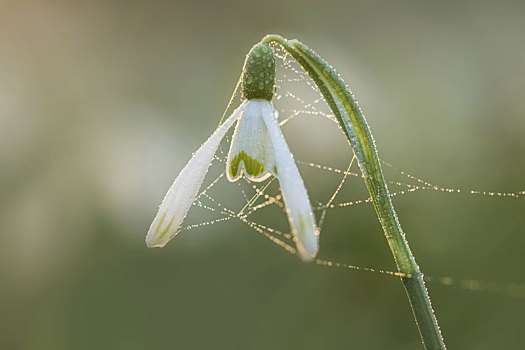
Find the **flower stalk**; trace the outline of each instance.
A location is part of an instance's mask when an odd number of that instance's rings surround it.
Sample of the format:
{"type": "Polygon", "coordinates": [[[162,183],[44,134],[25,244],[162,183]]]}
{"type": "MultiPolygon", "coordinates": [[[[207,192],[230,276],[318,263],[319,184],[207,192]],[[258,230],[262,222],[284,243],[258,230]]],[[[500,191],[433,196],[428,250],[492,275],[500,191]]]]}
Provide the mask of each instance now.
{"type": "Polygon", "coordinates": [[[428,350],[446,349],[431,303],[424,281],[423,275],[410,249],[391,201],[371,132],[354,96],[335,69],[315,52],[297,40],[289,40],[277,35],[269,35],[262,39],[262,43],[276,43],[282,46],[304,69],[319,89],[339,123],[357,158],[364,180],[373,202],[374,207],[390,248],[405,288],[424,347],[428,350]]]}

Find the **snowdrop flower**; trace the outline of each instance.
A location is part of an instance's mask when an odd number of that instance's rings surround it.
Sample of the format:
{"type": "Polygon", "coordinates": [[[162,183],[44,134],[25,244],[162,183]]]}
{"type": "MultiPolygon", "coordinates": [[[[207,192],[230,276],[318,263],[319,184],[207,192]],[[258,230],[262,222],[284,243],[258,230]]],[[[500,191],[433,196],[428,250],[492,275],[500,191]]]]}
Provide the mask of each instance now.
{"type": "Polygon", "coordinates": [[[272,50],[267,44],[260,43],[254,46],[247,55],[243,70],[242,85],[243,95],[246,99],[197,151],[175,180],[164,199],[146,237],[147,247],[162,247],[176,235],[180,229],[181,225],[198,193],[218,146],[228,130],[237,122],[228,156],[226,168],[227,178],[232,182],[244,176],[251,181],[262,181],[274,175],[279,181],[291,230],[299,253],[303,260],[312,260],[318,251],[318,231],[309,198],[302,179],[278,124],[278,114],[271,102],[274,93],[275,75],[275,62],[272,50]]]}

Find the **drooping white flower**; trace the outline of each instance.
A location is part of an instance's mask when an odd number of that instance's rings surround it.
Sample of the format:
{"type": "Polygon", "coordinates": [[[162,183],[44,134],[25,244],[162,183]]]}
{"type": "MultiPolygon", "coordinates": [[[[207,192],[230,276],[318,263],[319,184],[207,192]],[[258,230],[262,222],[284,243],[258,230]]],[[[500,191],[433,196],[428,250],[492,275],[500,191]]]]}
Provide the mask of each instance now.
{"type": "Polygon", "coordinates": [[[273,54],[269,46],[265,44],[257,44],[249,53],[245,62],[243,78],[243,94],[246,99],[198,150],[180,173],[166,195],[150,228],[145,241],[149,247],[162,247],[179,232],[182,223],[199,191],[217,148],[229,128],[237,121],[228,156],[226,168],[227,178],[233,182],[244,176],[251,181],[262,181],[273,175],[278,178],[291,230],[300,256],[306,261],[314,258],[318,249],[318,231],[311,205],[305,186],[278,124],[278,113],[270,102],[273,96],[275,73],[275,64],[273,54]]]}

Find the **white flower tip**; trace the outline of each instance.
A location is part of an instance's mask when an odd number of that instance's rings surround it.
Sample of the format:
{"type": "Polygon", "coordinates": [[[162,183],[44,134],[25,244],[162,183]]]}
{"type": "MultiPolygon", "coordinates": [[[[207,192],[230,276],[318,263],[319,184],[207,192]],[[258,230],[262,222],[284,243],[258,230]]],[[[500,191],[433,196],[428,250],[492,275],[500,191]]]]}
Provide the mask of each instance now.
{"type": "Polygon", "coordinates": [[[319,230],[316,226],[312,215],[310,211],[307,216],[297,212],[296,216],[291,218],[292,233],[294,234],[294,240],[296,243],[296,247],[300,257],[303,261],[308,262],[313,260],[317,254],[319,247],[319,230]]]}
{"type": "Polygon", "coordinates": [[[146,238],[146,244],[148,248],[161,248],[165,246],[167,242],[158,241],[148,235],[146,238]]]}
{"type": "Polygon", "coordinates": [[[148,248],[160,248],[165,246],[179,231],[174,222],[174,215],[171,219],[167,220],[166,213],[160,215],[160,211],[154,220],[151,225],[146,237],[145,241],[148,248]]]}
{"type": "Polygon", "coordinates": [[[318,252],[319,246],[318,241],[319,237],[317,229],[307,229],[306,232],[300,232],[297,236],[297,240],[296,245],[299,255],[303,261],[308,262],[313,260],[316,256],[318,252]]]}

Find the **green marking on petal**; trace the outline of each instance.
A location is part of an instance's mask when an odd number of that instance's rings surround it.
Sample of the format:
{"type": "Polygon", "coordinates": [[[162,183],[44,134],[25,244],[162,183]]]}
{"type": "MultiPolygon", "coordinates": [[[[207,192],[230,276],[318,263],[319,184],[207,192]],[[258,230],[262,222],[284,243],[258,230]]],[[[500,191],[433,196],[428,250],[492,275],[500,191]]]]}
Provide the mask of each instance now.
{"type": "Polygon", "coordinates": [[[306,223],[304,218],[302,214],[298,213],[299,225],[298,231],[300,231],[297,233],[303,237],[304,237],[305,232],[306,228],[306,223]]]}
{"type": "Polygon", "coordinates": [[[297,227],[296,227],[298,231],[298,236],[301,236],[301,240],[305,238],[305,235],[309,228],[310,228],[314,225],[309,216],[308,215],[304,216],[300,213],[297,213],[298,223],[297,227]]]}
{"type": "MultiPolygon", "coordinates": [[[[168,226],[162,231],[158,237],[158,239],[161,239],[168,233],[169,229],[171,226],[175,217],[176,216],[173,216],[168,224],[168,226]]],[[[167,214],[164,214],[163,219],[164,217],[167,214]]],[[[160,227],[160,223],[159,226],[157,227],[160,227]]]]}
{"type": "Polygon", "coordinates": [[[273,169],[274,174],[277,175],[278,173],[276,166],[274,166],[273,169]]]}
{"type": "Polygon", "coordinates": [[[166,214],[166,212],[162,215],[161,219],[160,219],[155,231],[155,235],[156,234],[158,233],[161,226],[165,218],[166,214]]]}
{"type": "Polygon", "coordinates": [[[239,171],[240,162],[242,161],[244,165],[244,169],[249,176],[255,177],[263,173],[264,169],[264,164],[255,159],[247,154],[245,151],[241,151],[231,160],[229,170],[231,178],[235,178],[239,171]]]}

